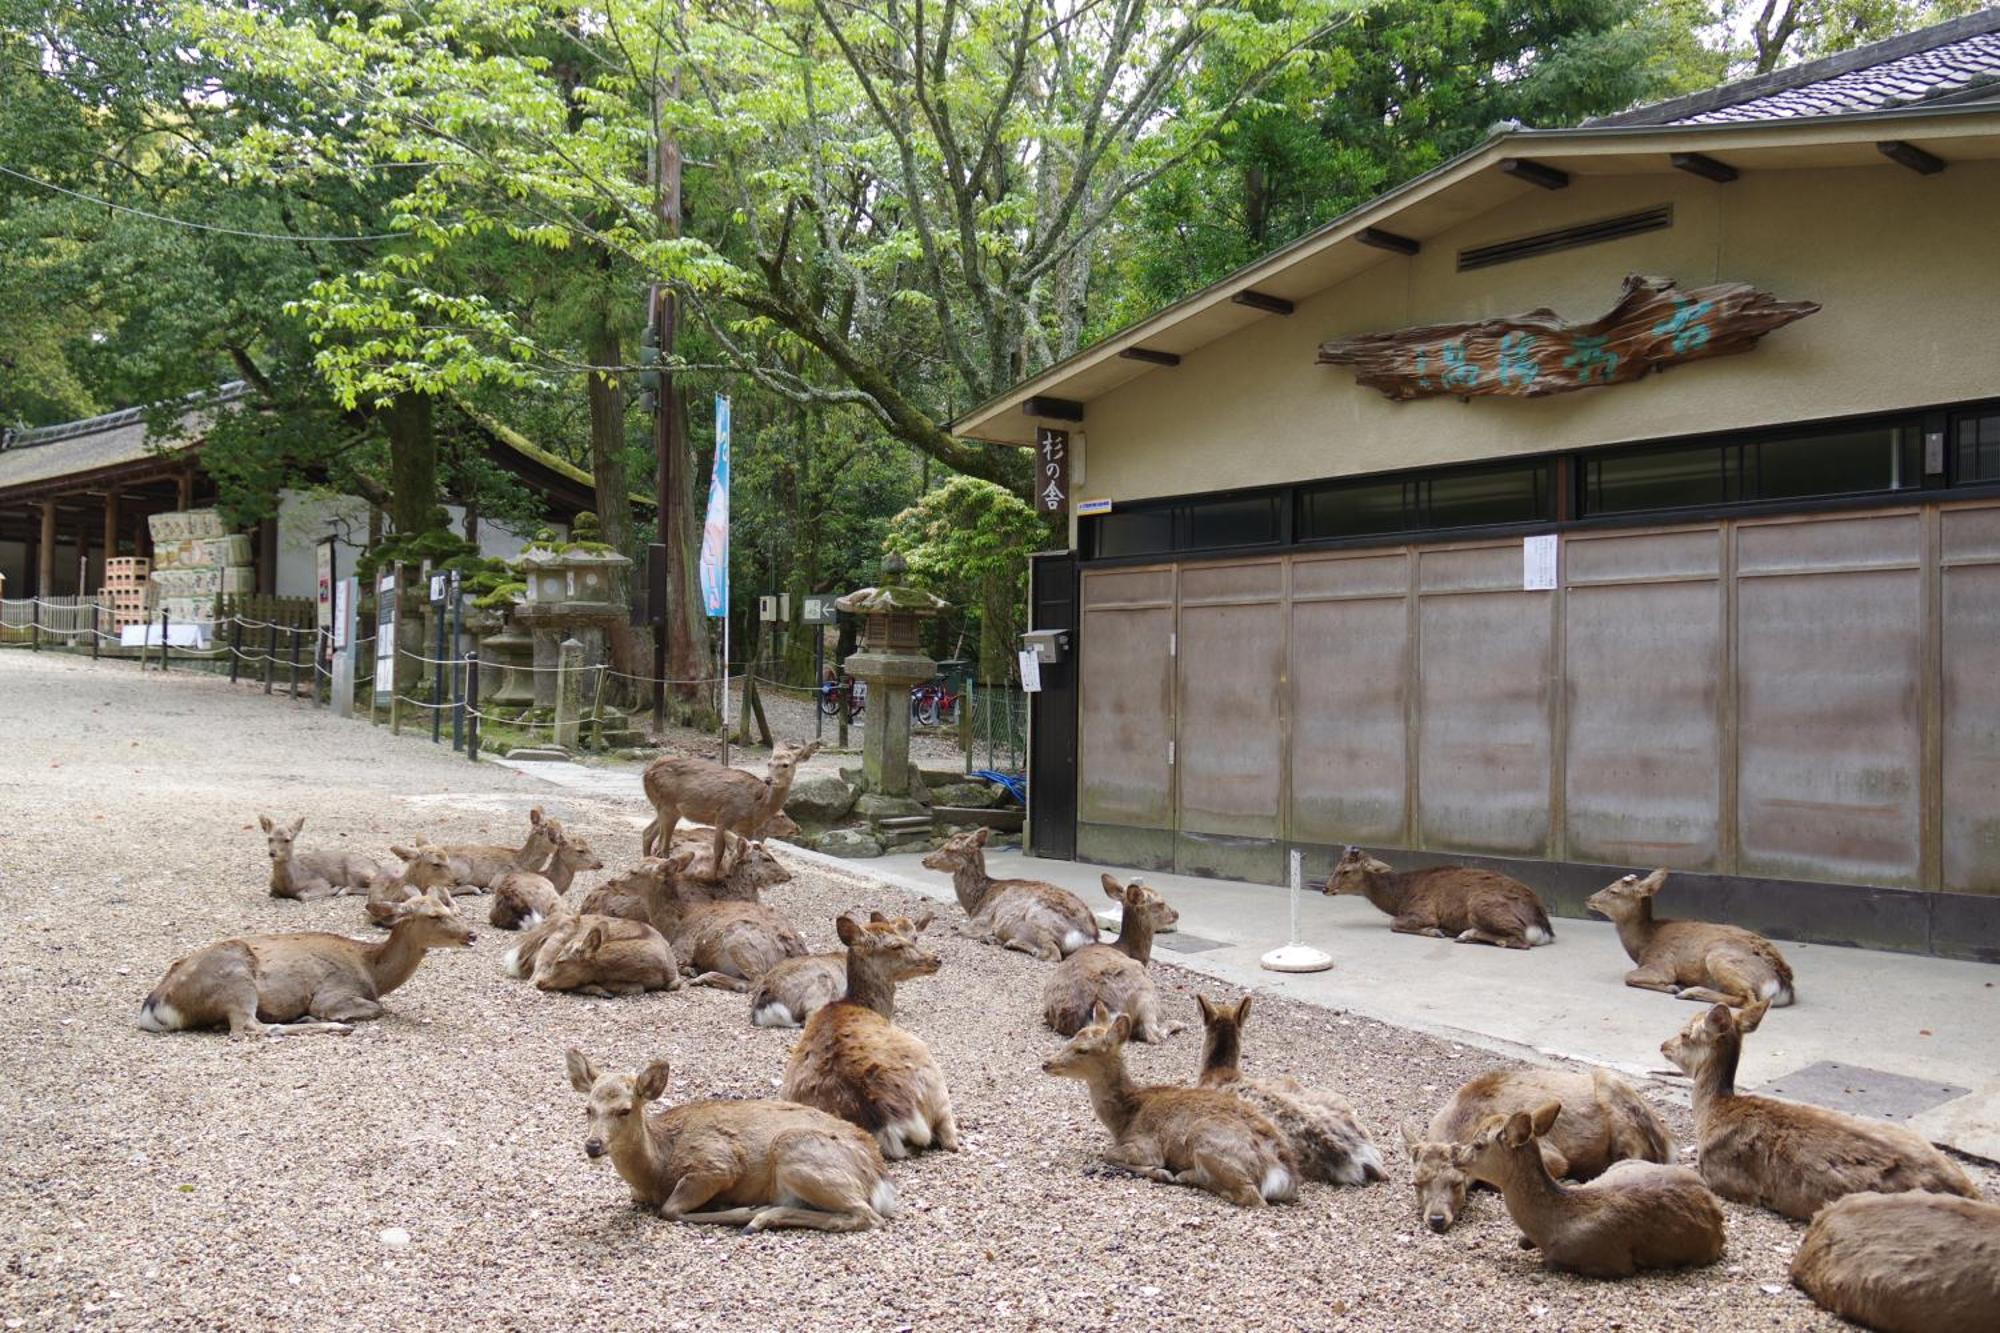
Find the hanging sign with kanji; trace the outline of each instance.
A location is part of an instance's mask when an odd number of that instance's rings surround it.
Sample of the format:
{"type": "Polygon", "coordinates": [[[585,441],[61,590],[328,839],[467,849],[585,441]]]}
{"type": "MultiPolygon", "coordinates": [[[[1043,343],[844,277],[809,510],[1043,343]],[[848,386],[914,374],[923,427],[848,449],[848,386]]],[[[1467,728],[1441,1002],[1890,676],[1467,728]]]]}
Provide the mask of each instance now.
{"type": "Polygon", "coordinates": [[[1049,515],[1066,514],[1069,501],[1069,433],[1065,430],[1042,427],[1037,430],[1036,506],[1039,512],[1049,515]]]}
{"type": "Polygon", "coordinates": [[[1820,310],[1815,302],[1785,302],[1743,283],[1722,283],[1683,291],[1671,278],[1628,276],[1619,301],[1605,316],[1586,323],[1566,323],[1549,308],[1472,323],[1433,325],[1339,339],[1321,344],[1318,363],[1354,366],[1357,381],[1399,401],[1436,396],[1541,396],[1636,380],[1653,371],[1686,362],[1747,351],[1766,334],[1820,310]]]}

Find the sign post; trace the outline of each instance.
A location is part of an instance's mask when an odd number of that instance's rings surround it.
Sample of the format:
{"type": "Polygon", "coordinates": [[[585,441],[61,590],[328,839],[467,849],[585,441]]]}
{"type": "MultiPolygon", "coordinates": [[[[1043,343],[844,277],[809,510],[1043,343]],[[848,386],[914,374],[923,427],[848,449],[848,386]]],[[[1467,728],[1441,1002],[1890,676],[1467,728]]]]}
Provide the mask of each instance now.
{"type": "Polygon", "coordinates": [[[345,718],[353,714],[356,656],[355,637],[358,583],[354,577],[338,580],[334,589],[332,630],[329,647],[332,655],[329,703],[334,715],[345,718]]]}
{"type": "Polygon", "coordinates": [[[397,573],[393,569],[378,578],[375,656],[375,672],[371,702],[371,722],[376,721],[376,705],[387,696],[393,716],[395,692],[395,644],[399,582],[397,573]]]}
{"type": "Polygon", "coordinates": [[[449,591],[451,579],[447,573],[435,573],[430,578],[430,599],[435,628],[434,638],[435,652],[433,683],[433,698],[431,702],[432,738],[434,744],[440,743],[446,691],[446,627],[445,604],[449,591]]]}
{"type": "Polygon", "coordinates": [[[1286,973],[1302,973],[1329,970],[1334,962],[1328,954],[1301,941],[1300,911],[1303,885],[1302,852],[1293,849],[1289,854],[1290,922],[1289,944],[1265,953],[1260,960],[1260,966],[1267,970],[1286,973]]]}
{"type": "Polygon", "coordinates": [[[1069,503],[1069,432],[1061,429],[1042,427],[1037,429],[1037,452],[1036,509],[1046,516],[1067,516],[1069,503]]]}
{"type": "Polygon", "coordinates": [[[715,455],[698,567],[699,583],[707,617],[722,619],[721,688],[721,759],[728,765],[730,708],[729,679],[730,623],[729,618],[730,588],[729,584],[731,408],[729,397],[719,394],[715,398],[715,455]]]}

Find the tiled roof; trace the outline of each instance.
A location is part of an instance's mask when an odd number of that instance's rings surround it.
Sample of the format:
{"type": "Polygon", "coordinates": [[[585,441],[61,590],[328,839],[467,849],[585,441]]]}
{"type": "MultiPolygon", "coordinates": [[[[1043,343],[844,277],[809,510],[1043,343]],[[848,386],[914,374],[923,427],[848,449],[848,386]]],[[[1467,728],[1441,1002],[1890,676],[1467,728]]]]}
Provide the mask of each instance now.
{"type": "Polygon", "coordinates": [[[231,401],[242,394],[243,385],[234,383],[212,397],[212,403],[185,412],[174,437],[149,439],[144,409],[133,408],[85,420],[11,433],[0,448],[0,491],[143,460],[193,444],[213,403],[231,401]]]}
{"type": "Polygon", "coordinates": [[[1634,126],[1731,123],[1879,111],[1942,100],[1958,103],[2000,98],[2000,6],[1898,37],[1699,93],[1595,120],[1597,126],[1634,126]]]}

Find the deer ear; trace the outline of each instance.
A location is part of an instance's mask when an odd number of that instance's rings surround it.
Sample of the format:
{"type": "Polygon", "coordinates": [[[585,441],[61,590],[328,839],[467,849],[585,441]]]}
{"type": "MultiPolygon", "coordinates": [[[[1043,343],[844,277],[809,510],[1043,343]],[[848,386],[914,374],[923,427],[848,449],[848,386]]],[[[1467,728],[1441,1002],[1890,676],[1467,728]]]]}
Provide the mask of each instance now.
{"type": "Polygon", "coordinates": [[[1250,1012],[1252,1000],[1252,996],[1246,994],[1238,1002],[1236,1008],[1236,1019],[1239,1026],[1246,1022],[1250,1012]]]}
{"type": "Polygon", "coordinates": [[[401,860],[407,862],[416,860],[420,854],[419,850],[411,849],[403,845],[397,844],[390,847],[391,853],[401,860]]]}
{"type": "Polygon", "coordinates": [[[454,905],[452,896],[449,890],[440,885],[433,885],[426,892],[426,897],[440,906],[451,910],[454,905]]]}
{"type": "Polygon", "coordinates": [[[274,825],[273,820],[266,814],[260,814],[258,818],[261,828],[268,833],[273,831],[274,825]]]}
{"type": "Polygon", "coordinates": [[[1538,1107],[1532,1112],[1531,1123],[1534,1133],[1537,1137],[1546,1135],[1560,1113],[1562,1108],[1560,1101],[1550,1101],[1538,1107]]]}
{"type": "Polygon", "coordinates": [[[530,824],[534,826],[539,826],[543,823],[544,817],[544,813],[542,808],[538,806],[531,809],[528,816],[530,824]]]}
{"type": "Polygon", "coordinates": [[[869,913],[869,923],[882,923],[890,920],[885,914],[878,910],[874,910],[869,913]]]}
{"type": "Polygon", "coordinates": [[[842,916],[836,919],[836,930],[838,938],[843,945],[851,946],[861,938],[863,931],[850,917],[842,916]]]}
{"type": "Polygon", "coordinates": [[[1125,890],[1123,885],[1116,879],[1108,873],[1102,873],[1101,878],[1101,885],[1107,897],[1117,901],[1123,901],[1125,890]]]}
{"type": "Polygon", "coordinates": [[[604,941],[604,932],[601,925],[593,925],[585,935],[583,941],[583,946],[587,951],[594,952],[602,948],[604,941]]]}
{"type": "Polygon", "coordinates": [[[798,761],[802,762],[817,753],[821,748],[823,742],[816,740],[807,744],[797,757],[798,761]]]}
{"type": "Polygon", "coordinates": [[[650,1063],[639,1075],[635,1083],[635,1091],[639,1100],[645,1102],[656,1100],[664,1093],[668,1085],[670,1072],[668,1062],[664,1060],[657,1060],[650,1063]]]}
{"type": "Polygon", "coordinates": [[[1091,1024],[1101,1026],[1110,1026],[1112,1016],[1107,1006],[1100,1000],[1093,1004],[1091,1016],[1091,1024]]]}
{"type": "Polygon", "coordinates": [[[1111,1033],[1121,1043],[1129,1041],[1132,1025],[1129,1015],[1120,1013],[1111,1026],[1111,1033]]]}
{"type": "Polygon", "coordinates": [[[991,834],[991,829],[983,826],[972,836],[974,844],[982,847],[988,844],[991,834]]]}
{"type": "Polygon", "coordinates": [[[591,1061],[585,1055],[575,1048],[568,1048],[565,1055],[566,1068],[571,1086],[580,1093],[589,1094],[597,1081],[598,1073],[591,1061]]]}
{"type": "Polygon", "coordinates": [[[913,923],[915,932],[921,934],[932,924],[935,918],[935,914],[931,912],[926,912],[913,923]]]}
{"type": "Polygon", "coordinates": [[[1669,871],[1663,867],[1656,869],[1643,879],[1638,881],[1639,886],[1649,896],[1656,894],[1663,888],[1669,876],[1669,871]]]}
{"type": "Polygon", "coordinates": [[[1527,1143],[1533,1134],[1533,1122],[1528,1112],[1516,1112],[1509,1117],[1501,1128],[1499,1137],[1501,1142],[1509,1147],[1519,1147],[1527,1143]]]}
{"type": "Polygon", "coordinates": [[[1422,1142],[1420,1134],[1414,1130],[1411,1122],[1401,1121],[1398,1126],[1406,1154],[1413,1162],[1416,1158],[1418,1145],[1422,1142]]]}
{"type": "Polygon", "coordinates": [[[1471,1144],[1453,1144],[1451,1148],[1451,1159],[1454,1166],[1461,1169],[1470,1166],[1476,1154],[1476,1147],[1471,1144]]]}
{"type": "Polygon", "coordinates": [[[1213,1022],[1217,1014],[1217,1008],[1205,994],[1196,993],[1197,1004],[1205,1024],[1213,1022]]]}
{"type": "Polygon", "coordinates": [[[306,821],[306,817],[300,816],[293,821],[289,828],[290,835],[295,837],[300,831],[306,821]]]}
{"type": "Polygon", "coordinates": [[[1736,1021],[1730,1009],[1726,1005],[1716,1004],[1709,1010],[1704,1019],[1704,1026],[1709,1032],[1719,1035],[1729,1032],[1737,1026],[1736,1021]]]}

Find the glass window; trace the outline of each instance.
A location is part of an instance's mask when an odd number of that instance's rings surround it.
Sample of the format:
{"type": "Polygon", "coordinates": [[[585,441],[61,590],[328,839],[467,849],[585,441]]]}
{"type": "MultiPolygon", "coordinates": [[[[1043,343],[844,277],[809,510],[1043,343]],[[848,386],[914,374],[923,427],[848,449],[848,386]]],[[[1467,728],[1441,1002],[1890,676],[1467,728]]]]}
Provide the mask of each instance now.
{"type": "Polygon", "coordinates": [[[1955,423],[1954,441],[1953,480],[1961,482],[2000,481],[2000,412],[1986,415],[1959,417],[1955,423]]]}
{"type": "Polygon", "coordinates": [[[1549,464],[1537,464],[1443,475],[1427,480],[1428,503],[1424,526],[1431,528],[1452,528],[1548,520],[1554,518],[1549,464]]]}
{"type": "Polygon", "coordinates": [[[1845,494],[1895,489],[1898,428],[1890,427],[1841,432],[1765,442],[1757,445],[1757,500],[1845,494]]]}
{"type": "Polygon", "coordinates": [[[1156,510],[1125,510],[1086,519],[1093,534],[1094,554],[1099,557],[1163,554],[1173,550],[1173,509],[1163,508],[1156,510]]]}
{"type": "Polygon", "coordinates": [[[1192,550],[1275,543],[1279,538],[1279,495],[1269,495],[1195,502],[1187,506],[1187,529],[1184,545],[1192,550]]]}
{"type": "Polygon", "coordinates": [[[1584,461],[1584,508],[1587,513],[1614,513],[1723,504],[1732,498],[1731,473],[1736,451],[1722,445],[1660,450],[1656,449],[1591,457],[1584,461]]]}
{"type": "Polygon", "coordinates": [[[1421,525],[1416,502],[1420,482],[1388,481],[1325,486],[1301,491],[1298,536],[1304,540],[1378,534],[1407,530],[1421,525]]]}

